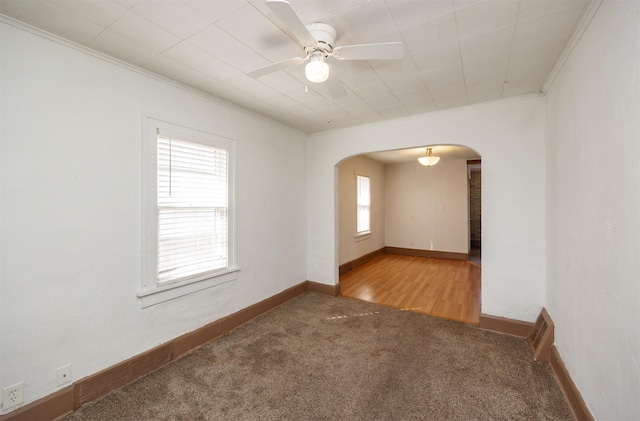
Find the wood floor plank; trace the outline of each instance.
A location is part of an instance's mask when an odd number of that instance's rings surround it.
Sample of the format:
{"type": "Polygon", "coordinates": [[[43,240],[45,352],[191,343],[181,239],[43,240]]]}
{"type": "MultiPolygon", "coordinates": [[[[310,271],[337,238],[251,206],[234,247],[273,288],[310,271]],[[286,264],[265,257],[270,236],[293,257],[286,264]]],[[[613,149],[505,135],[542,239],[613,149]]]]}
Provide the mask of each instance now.
{"type": "Polygon", "coordinates": [[[479,324],[481,288],[481,270],[479,266],[465,261],[461,261],[389,254],[384,254],[340,276],[340,284],[342,296],[432,315],[473,324],[479,324]]]}

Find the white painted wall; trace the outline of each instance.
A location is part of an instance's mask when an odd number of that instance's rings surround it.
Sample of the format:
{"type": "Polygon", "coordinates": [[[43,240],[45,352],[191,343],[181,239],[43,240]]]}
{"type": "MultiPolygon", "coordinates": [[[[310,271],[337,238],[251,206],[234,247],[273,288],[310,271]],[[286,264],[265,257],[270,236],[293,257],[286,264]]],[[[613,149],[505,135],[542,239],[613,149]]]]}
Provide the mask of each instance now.
{"type": "Polygon", "coordinates": [[[306,198],[305,163],[306,135],[114,63],[104,57],[91,55],[9,25],[1,24],[1,145],[0,194],[2,263],[0,273],[2,321],[0,359],[1,388],[24,380],[26,404],[56,390],[56,368],[72,363],[75,381],[275,294],[306,279],[306,198]],[[237,139],[237,237],[238,263],[242,268],[235,283],[227,284],[141,310],[136,293],[140,283],[142,119],[143,113],[237,139]]]}
{"type": "Polygon", "coordinates": [[[609,420],[640,420],[640,3],[634,0],[624,1],[604,1],[549,91],[547,98],[547,295],[547,307],[556,327],[556,345],[581,393],[596,419],[609,420]]]}
{"type": "Polygon", "coordinates": [[[339,265],[351,261],[366,254],[380,249],[385,246],[385,168],[384,164],[364,156],[358,156],[343,161],[339,166],[339,255],[339,265]],[[371,199],[371,235],[356,238],[357,226],[357,191],[356,174],[370,177],[371,199]]]}
{"type": "Polygon", "coordinates": [[[385,216],[386,224],[386,246],[463,253],[469,252],[468,214],[468,181],[466,160],[457,160],[442,160],[434,167],[424,167],[416,161],[402,164],[387,165],[385,170],[386,204],[385,216]]]}
{"type": "Polygon", "coordinates": [[[432,144],[464,145],[476,150],[483,158],[483,272],[482,313],[533,321],[544,304],[545,290],[545,257],[544,128],[545,98],[528,97],[515,100],[492,103],[350,128],[318,133],[310,136],[307,149],[308,244],[307,253],[308,280],[333,285],[338,281],[337,164],[344,158],[367,152],[417,147],[432,144]]]}

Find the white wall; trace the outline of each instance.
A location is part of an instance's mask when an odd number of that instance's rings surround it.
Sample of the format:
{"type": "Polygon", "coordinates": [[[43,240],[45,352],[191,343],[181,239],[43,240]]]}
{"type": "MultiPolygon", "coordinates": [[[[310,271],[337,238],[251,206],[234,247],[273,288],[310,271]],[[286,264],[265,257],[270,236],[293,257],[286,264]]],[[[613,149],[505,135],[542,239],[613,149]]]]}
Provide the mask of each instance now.
{"type": "Polygon", "coordinates": [[[384,164],[364,156],[358,156],[343,161],[339,166],[339,265],[351,261],[366,254],[380,249],[385,246],[385,168],[384,164]],[[356,174],[370,177],[371,199],[370,219],[371,235],[356,238],[357,226],[357,191],[356,174]]]}
{"type": "Polygon", "coordinates": [[[596,419],[609,420],[640,420],[640,40],[640,3],[634,0],[624,1],[604,1],[549,91],[547,99],[547,285],[547,307],[556,327],[556,345],[581,393],[596,419]]]}
{"type": "Polygon", "coordinates": [[[385,216],[386,224],[386,246],[395,247],[465,253],[469,252],[468,215],[468,181],[466,160],[441,160],[436,166],[426,168],[417,162],[389,165],[385,166],[386,206],[385,216]]]}
{"type": "Polygon", "coordinates": [[[306,279],[306,198],[305,163],[306,135],[156,79],[23,30],[2,23],[1,30],[1,199],[2,261],[0,274],[2,315],[0,360],[1,388],[24,380],[26,404],[56,390],[56,369],[71,362],[74,381],[275,294],[306,279]],[[136,293],[140,284],[142,118],[146,114],[237,139],[237,198],[238,262],[241,267],[237,281],[141,310],[136,293]]]}
{"type": "Polygon", "coordinates": [[[544,303],[545,250],[544,233],[545,226],[544,161],[544,98],[527,97],[515,100],[492,103],[350,128],[324,132],[311,135],[307,146],[308,280],[334,285],[338,282],[337,226],[337,183],[336,164],[347,157],[373,151],[400,149],[435,144],[465,145],[475,150],[483,157],[483,272],[482,313],[533,321],[544,303]]]}

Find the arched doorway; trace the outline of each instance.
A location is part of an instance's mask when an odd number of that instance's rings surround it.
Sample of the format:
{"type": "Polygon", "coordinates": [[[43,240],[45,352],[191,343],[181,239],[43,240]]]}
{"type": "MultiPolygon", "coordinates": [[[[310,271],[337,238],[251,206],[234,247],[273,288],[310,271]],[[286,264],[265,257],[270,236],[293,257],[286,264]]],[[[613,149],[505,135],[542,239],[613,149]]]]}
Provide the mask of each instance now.
{"type": "Polygon", "coordinates": [[[467,161],[480,159],[479,154],[470,148],[454,145],[434,145],[432,151],[441,160],[434,166],[426,167],[418,163],[418,158],[426,154],[426,147],[369,153],[344,159],[338,166],[338,207],[338,257],[341,289],[344,296],[369,301],[470,323],[478,323],[480,312],[480,266],[469,263],[470,249],[470,182],[467,161]],[[362,232],[359,221],[363,207],[359,202],[360,182],[363,177],[367,179],[367,198],[370,226],[362,232]]]}

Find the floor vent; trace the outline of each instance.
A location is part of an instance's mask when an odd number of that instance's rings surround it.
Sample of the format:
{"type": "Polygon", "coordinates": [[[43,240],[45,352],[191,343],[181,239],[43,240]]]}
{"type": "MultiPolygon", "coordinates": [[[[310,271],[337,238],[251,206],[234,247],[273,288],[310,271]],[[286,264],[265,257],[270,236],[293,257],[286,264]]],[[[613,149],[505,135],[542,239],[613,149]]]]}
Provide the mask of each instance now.
{"type": "Polygon", "coordinates": [[[548,362],[550,361],[551,347],[554,342],[554,325],[545,308],[543,308],[527,338],[528,344],[534,360],[548,362]]]}

